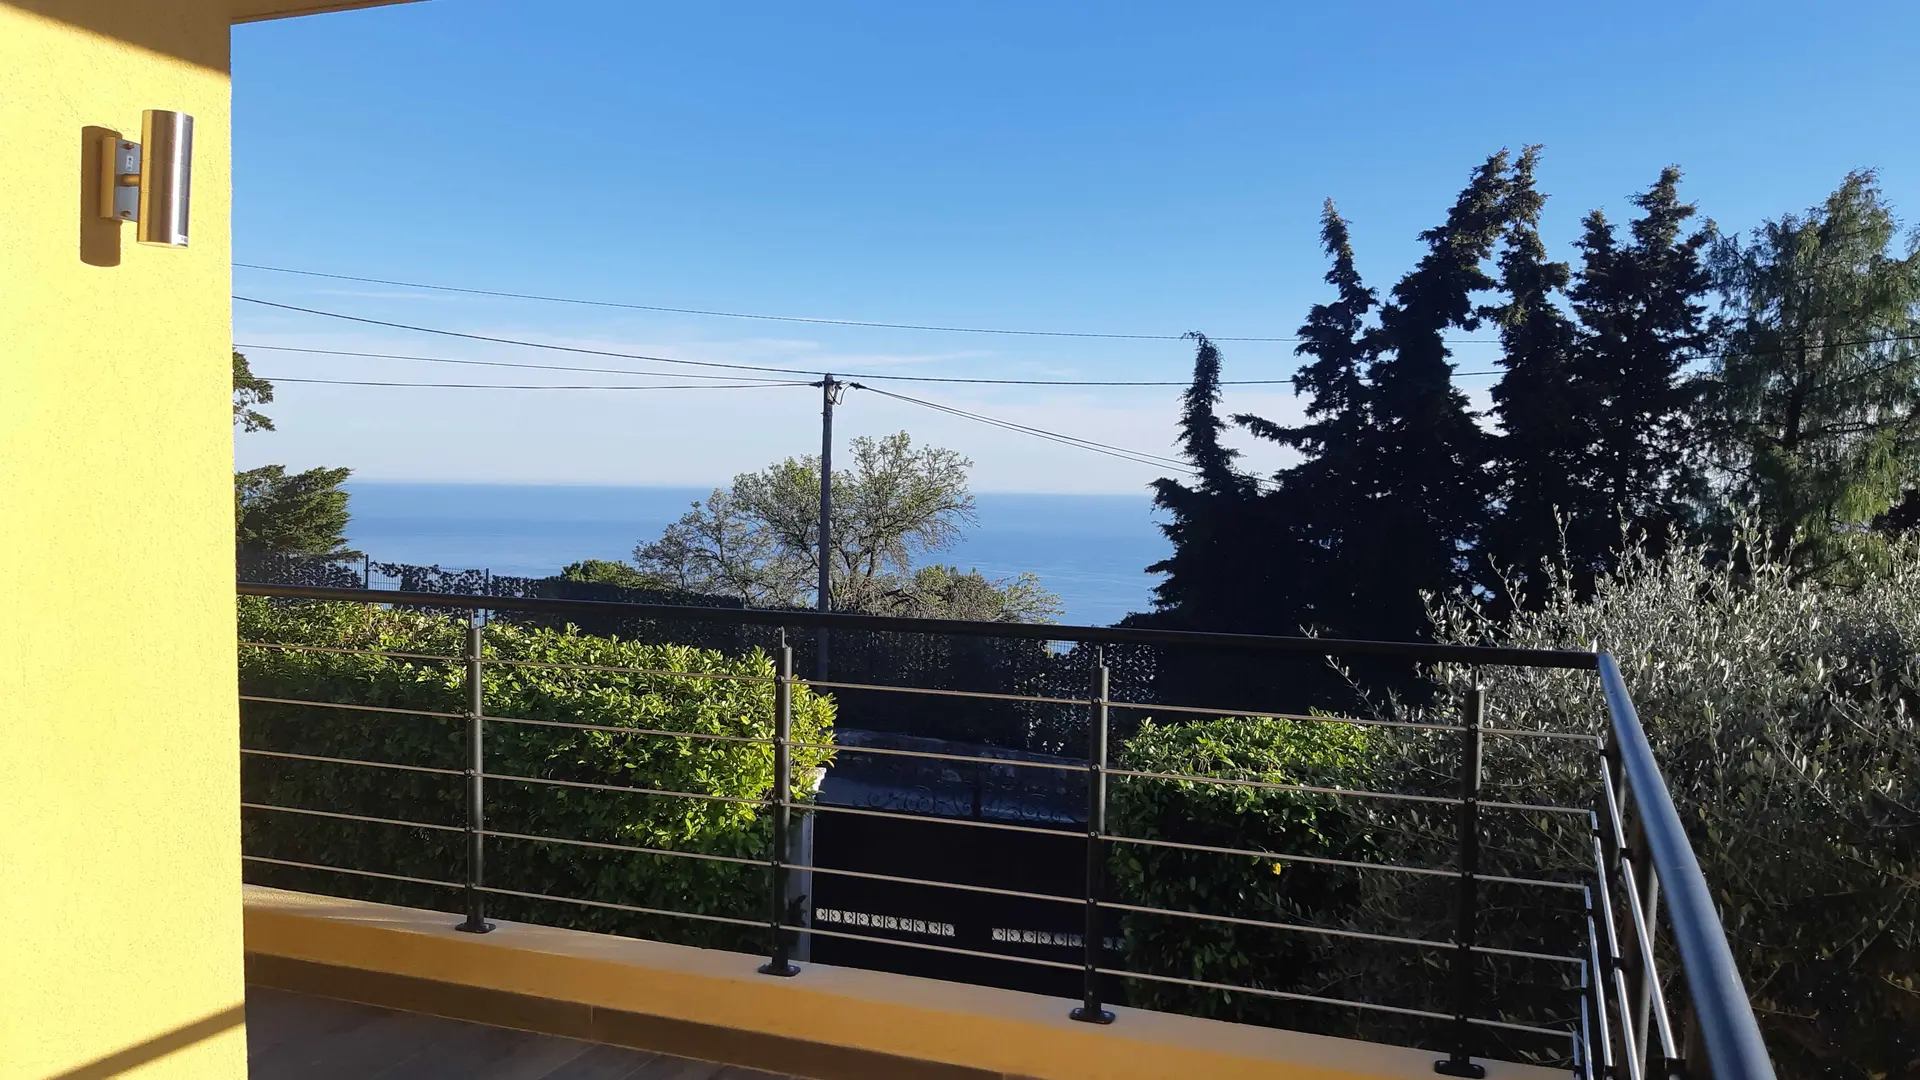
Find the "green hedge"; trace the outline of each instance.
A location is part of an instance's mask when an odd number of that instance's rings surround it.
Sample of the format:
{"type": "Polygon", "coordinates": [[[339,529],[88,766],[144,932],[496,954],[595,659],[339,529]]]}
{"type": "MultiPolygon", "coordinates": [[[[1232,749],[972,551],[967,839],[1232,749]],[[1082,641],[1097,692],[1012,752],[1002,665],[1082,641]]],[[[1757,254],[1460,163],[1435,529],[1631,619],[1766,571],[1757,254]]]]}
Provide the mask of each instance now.
{"type": "MultiPolygon", "coordinates": [[[[1374,858],[1376,845],[1363,816],[1350,799],[1234,785],[1121,777],[1112,780],[1108,824],[1117,835],[1354,860],[1374,858]]],[[[1354,871],[1334,867],[1121,843],[1112,845],[1110,875],[1116,896],[1124,903],[1179,911],[1290,923],[1338,927],[1354,911],[1360,896],[1354,871]]],[[[1352,725],[1264,718],[1227,718],[1168,726],[1148,721],[1123,747],[1118,764],[1123,769],[1275,783],[1365,787],[1370,761],[1368,732],[1352,725]]],[[[1122,920],[1128,969],[1167,976],[1293,992],[1323,992],[1331,940],[1323,936],[1180,917],[1128,913],[1122,920]]],[[[1281,999],[1128,979],[1125,998],[1132,1005],[1228,1020],[1312,1029],[1327,1027],[1325,1018],[1281,999]]]]}
{"type": "MultiPolygon", "coordinates": [[[[635,727],[736,737],[769,737],[773,728],[773,661],[760,651],[735,659],[711,650],[637,643],[561,630],[495,624],[485,632],[484,703],[488,773],[727,796],[738,803],[493,780],[486,785],[489,830],[754,859],[769,856],[770,819],[762,802],[773,783],[770,746],[510,723],[506,718],[635,727]],[[535,667],[535,663],[630,668],[744,679],[535,667]]],[[[241,641],[421,654],[407,658],[241,646],[240,678],[243,695],[453,713],[464,711],[464,619],[440,614],[242,598],[239,611],[241,641]]],[[[507,839],[489,839],[486,870],[489,886],[626,905],[761,920],[767,918],[769,883],[766,867],[507,839]]],[[[243,701],[243,744],[254,749],[458,769],[465,764],[465,720],[243,701]]],[[[464,777],[251,756],[244,758],[243,799],[249,802],[447,825],[465,823],[464,777]]],[[[463,879],[463,834],[251,809],[242,818],[248,855],[444,881],[463,879]]],[[[765,931],[588,906],[489,896],[488,911],[500,917],[749,951],[765,947],[765,931]]],[[[442,888],[249,862],[249,881],[455,911],[460,894],[442,888]]],[[[824,745],[832,742],[833,703],[799,685],[793,688],[794,739],[824,745]]],[[[795,777],[804,778],[827,763],[830,751],[794,749],[795,777]]]]}

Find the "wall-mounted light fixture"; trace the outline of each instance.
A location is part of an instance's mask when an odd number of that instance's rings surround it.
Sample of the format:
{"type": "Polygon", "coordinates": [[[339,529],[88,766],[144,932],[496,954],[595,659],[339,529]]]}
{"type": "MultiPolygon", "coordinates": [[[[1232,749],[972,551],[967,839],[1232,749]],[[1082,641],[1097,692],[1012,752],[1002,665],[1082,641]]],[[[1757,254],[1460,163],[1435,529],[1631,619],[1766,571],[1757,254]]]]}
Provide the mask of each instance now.
{"type": "Polygon", "coordinates": [[[183,248],[188,245],[193,131],[193,117],[169,109],[144,111],[140,143],[109,137],[103,147],[99,208],[101,217],[137,223],[137,239],[142,243],[183,248]]]}

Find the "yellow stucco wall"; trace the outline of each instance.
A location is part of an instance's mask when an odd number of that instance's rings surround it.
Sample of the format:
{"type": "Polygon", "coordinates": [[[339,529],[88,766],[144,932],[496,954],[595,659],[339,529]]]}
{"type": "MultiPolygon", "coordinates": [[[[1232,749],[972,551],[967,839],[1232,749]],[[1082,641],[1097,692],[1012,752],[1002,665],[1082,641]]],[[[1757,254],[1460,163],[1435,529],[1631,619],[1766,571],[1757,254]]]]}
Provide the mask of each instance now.
{"type": "Polygon", "coordinates": [[[117,1075],[225,1080],[246,1076],[239,865],[229,397],[230,294],[228,5],[197,0],[0,0],[0,564],[6,567],[0,617],[0,1079],[117,1075]],[[131,226],[94,221],[86,141],[108,128],[138,139],[143,108],[181,109],[196,117],[189,249],[138,245],[131,226]]]}

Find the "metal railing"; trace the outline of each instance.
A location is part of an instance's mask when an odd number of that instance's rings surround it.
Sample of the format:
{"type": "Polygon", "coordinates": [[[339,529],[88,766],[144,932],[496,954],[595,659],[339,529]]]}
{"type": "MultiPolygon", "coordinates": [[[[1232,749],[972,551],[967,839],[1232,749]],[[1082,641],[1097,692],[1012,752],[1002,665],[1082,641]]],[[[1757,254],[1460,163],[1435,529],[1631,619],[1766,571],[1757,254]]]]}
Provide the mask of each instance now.
{"type": "MultiPolygon", "coordinates": [[[[1771,1078],[1771,1068],[1713,903],[1616,664],[1602,653],[876,617],[852,615],[241,584],[241,595],[466,612],[468,624],[461,656],[244,640],[245,648],[299,650],[460,665],[466,700],[463,711],[436,711],[242,693],[242,702],[415,716],[463,723],[464,757],[461,769],[244,747],[242,755],[460,779],[466,819],[459,825],[249,801],[246,810],[460,834],[465,846],[459,881],[248,853],[249,863],[446,889],[462,895],[467,932],[486,933],[490,896],[764,930],[770,976],[793,976],[795,944],[805,938],[847,940],[1079,974],[1081,993],[1073,1018],[1106,1025],[1109,980],[1134,981],[1416,1019],[1438,1025],[1449,1055],[1434,1065],[1444,1075],[1482,1077],[1492,1035],[1506,1033],[1558,1042],[1557,1057],[1584,1078],[1771,1078]],[[1596,670],[1611,720],[1603,734],[1490,726],[1477,677],[1465,695],[1457,723],[1256,711],[1112,699],[1105,656],[1097,661],[1085,696],[1028,695],[796,678],[787,629],[1004,638],[1095,645],[1229,650],[1267,656],[1380,657],[1420,664],[1596,670]],[[794,814],[859,816],[1061,838],[1060,828],[824,804],[795,789],[794,750],[886,755],[956,764],[1078,772],[1086,778],[1084,888],[1068,895],[794,862],[789,837],[794,814]],[[1111,760],[1108,742],[1115,712],[1270,717],[1457,737],[1458,788],[1453,794],[1388,791],[1125,768],[1111,760]],[[1110,780],[1238,787],[1450,812],[1457,828],[1452,865],[1417,865],[1118,834],[1108,824],[1110,780]],[[1452,934],[1437,938],[1130,903],[1114,897],[1104,881],[1111,854],[1132,846],[1452,882],[1452,934]],[[1114,915],[1144,915],[1437,952],[1447,958],[1446,1008],[1431,1008],[1115,967],[1104,944],[1114,915]],[[1087,712],[1085,760],[1064,763],[878,747],[842,748],[793,736],[794,687],[1038,703],[1087,712]],[[482,687],[489,665],[773,683],[773,725],[765,737],[487,714],[482,687]],[[882,882],[1079,908],[1079,962],[862,933],[873,923],[824,926],[794,915],[795,874],[882,882]],[[489,771],[485,750],[489,723],[771,748],[774,779],[765,799],[489,771]],[[491,829],[485,812],[488,785],[529,785],[758,806],[771,815],[772,847],[762,859],[491,829]],[[767,917],[755,919],[499,887],[485,873],[489,839],[765,867],[769,873],[767,917]],[[778,632],[773,676],[526,661],[487,655],[482,618],[488,612],[766,627],[778,632]],[[1539,740],[1591,753],[1596,781],[1593,807],[1487,799],[1482,755],[1488,739],[1539,740]],[[1591,847],[1591,871],[1579,877],[1491,873],[1481,849],[1486,813],[1539,815],[1585,828],[1591,847]],[[1480,909],[1488,884],[1576,899],[1586,931],[1570,954],[1493,944],[1480,909]],[[1488,998],[1476,965],[1491,959],[1542,963],[1563,974],[1570,1010],[1558,1023],[1483,1015],[1488,998]],[[1663,981],[1659,963],[1663,911],[1685,978],[1663,981]]],[[[899,928],[876,915],[881,931],[899,928]]]]}

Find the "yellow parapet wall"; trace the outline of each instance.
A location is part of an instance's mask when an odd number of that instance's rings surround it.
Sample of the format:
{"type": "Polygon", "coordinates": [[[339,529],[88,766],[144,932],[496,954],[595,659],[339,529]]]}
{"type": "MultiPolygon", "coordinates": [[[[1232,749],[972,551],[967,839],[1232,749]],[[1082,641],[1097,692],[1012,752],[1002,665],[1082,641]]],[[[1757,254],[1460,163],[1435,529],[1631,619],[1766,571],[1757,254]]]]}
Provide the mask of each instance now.
{"type": "MultiPolygon", "coordinates": [[[[289,987],[567,1035],[647,1045],[647,1037],[697,1027],[707,1051],[683,1042],[648,1047],[800,1075],[875,1075],[875,1059],[933,1064],[927,1075],[1014,1076],[1036,1080],[1345,1080],[1432,1077],[1434,1053],[1122,1008],[1115,1024],[1101,1028],[1068,1019],[1072,1002],[1029,994],[814,964],[789,980],[756,973],[763,958],[509,922],[483,937],[454,931],[457,916],[249,886],[246,901],[246,942],[251,957],[325,967],[326,974],[289,987]],[[831,1060],[824,1047],[870,1055],[859,1069],[806,1071],[802,1063],[831,1060]],[[426,984],[483,993],[432,993],[417,988],[426,984]]],[[[1560,1071],[1489,1062],[1491,1080],[1559,1080],[1560,1071]]],[[[892,1073],[904,1077],[920,1071],[900,1065],[892,1073]]]]}

